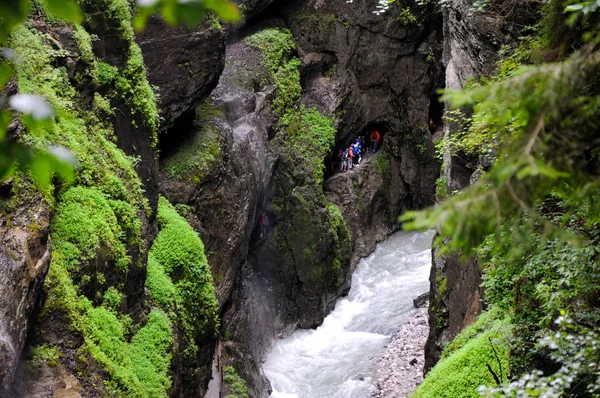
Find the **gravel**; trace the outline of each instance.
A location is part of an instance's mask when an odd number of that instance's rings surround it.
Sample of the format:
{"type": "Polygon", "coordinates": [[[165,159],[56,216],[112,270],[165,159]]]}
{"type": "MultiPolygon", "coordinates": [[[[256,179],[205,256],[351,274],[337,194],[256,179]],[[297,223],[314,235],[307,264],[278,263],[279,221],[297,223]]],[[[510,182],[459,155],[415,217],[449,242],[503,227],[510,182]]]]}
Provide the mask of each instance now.
{"type": "Polygon", "coordinates": [[[416,388],[423,380],[424,349],[429,330],[427,311],[427,307],[416,309],[411,319],[398,330],[382,355],[378,360],[378,367],[376,385],[377,391],[372,394],[372,398],[398,398],[405,397],[414,392],[416,388]]]}

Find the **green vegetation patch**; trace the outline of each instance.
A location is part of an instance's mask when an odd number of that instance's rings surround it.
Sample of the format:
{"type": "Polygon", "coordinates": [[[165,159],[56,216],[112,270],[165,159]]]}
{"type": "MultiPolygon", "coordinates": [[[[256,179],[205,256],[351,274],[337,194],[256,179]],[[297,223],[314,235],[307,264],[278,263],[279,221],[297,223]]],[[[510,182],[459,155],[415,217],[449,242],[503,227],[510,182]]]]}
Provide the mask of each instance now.
{"type": "Polygon", "coordinates": [[[131,320],[128,315],[117,313],[122,300],[122,293],[114,287],[109,287],[102,298],[101,292],[105,289],[103,272],[115,272],[110,265],[114,263],[117,272],[125,273],[130,260],[126,254],[127,233],[121,229],[116,210],[122,203],[108,200],[105,195],[95,189],[79,186],[71,188],[61,196],[53,224],[53,258],[46,282],[49,293],[43,312],[56,311],[65,313],[71,321],[71,328],[83,335],[84,343],[79,351],[90,356],[108,372],[109,377],[105,386],[110,393],[136,397],[166,397],[171,384],[168,374],[173,343],[170,322],[161,310],[153,310],[150,314],[147,323],[136,333],[130,343],[126,342],[131,320]],[[95,307],[89,299],[81,294],[81,290],[91,286],[95,287],[96,297],[91,298],[102,302],[102,306],[95,307]],[[79,268],[90,261],[90,268],[79,268]],[[103,267],[98,259],[103,259],[107,264],[103,267]]]}
{"type": "Polygon", "coordinates": [[[158,309],[154,309],[149,315],[147,323],[133,337],[130,344],[126,342],[124,324],[115,314],[102,307],[92,307],[90,302],[81,305],[88,308],[81,320],[86,334],[84,344],[80,350],[90,355],[110,373],[110,380],[105,384],[109,393],[119,396],[163,398],[168,397],[168,393],[171,383],[169,372],[173,343],[171,323],[165,313],[158,309]]]}
{"type": "Polygon", "coordinates": [[[328,218],[328,222],[330,237],[334,243],[334,258],[331,265],[328,269],[328,274],[327,278],[332,286],[336,286],[342,273],[342,265],[347,263],[350,259],[351,247],[351,238],[349,230],[345,221],[339,209],[336,205],[327,202],[328,218]]]}
{"type": "Polygon", "coordinates": [[[489,316],[482,315],[475,324],[456,337],[455,342],[449,345],[440,361],[428,374],[415,393],[414,398],[434,398],[479,397],[478,388],[482,385],[496,385],[496,380],[489,368],[493,371],[500,381],[507,381],[509,340],[511,335],[508,319],[490,322],[489,316]]]}
{"type": "Polygon", "coordinates": [[[196,109],[196,132],[182,142],[177,151],[173,155],[166,158],[162,161],[163,168],[172,177],[196,183],[200,183],[211,170],[221,159],[220,137],[219,132],[212,118],[224,116],[216,107],[206,103],[196,109]]]}
{"type": "Polygon", "coordinates": [[[224,383],[229,393],[224,398],[249,398],[248,392],[245,381],[240,377],[232,366],[228,366],[224,368],[224,383]]]}
{"type": "MultiPolygon", "coordinates": [[[[46,43],[43,35],[26,27],[22,27],[15,32],[11,40],[11,45],[20,57],[29,60],[19,64],[17,69],[19,89],[21,93],[36,93],[45,97],[55,108],[56,117],[42,126],[42,133],[23,136],[25,142],[39,148],[45,148],[52,144],[64,146],[74,154],[79,163],[74,185],[92,186],[102,192],[111,199],[126,202],[138,209],[148,210],[147,201],[144,197],[140,181],[135,171],[133,158],[126,155],[118,148],[113,140],[114,133],[111,126],[101,119],[102,113],[84,109],[80,104],[76,89],[71,84],[65,67],[55,68],[55,58],[65,56],[64,52],[55,49],[46,43]]],[[[82,31],[78,30],[80,37],[90,39],[82,31]]]]}
{"type": "Polygon", "coordinates": [[[265,64],[273,75],[287,62],[295,48],[295,44],[294,39],[290,31],[286,29],[270,28],[259,31],[245,39],[246,43],[261,50],[264,57],[265,64]]]}
{"type": "MultiPolygon", "coordinates": [[[[42,313],[64,315],[70,329],[83,338],[83,344],[77,351],[77,365],[85,378],[85,363],[97,363],[106,373],[104,386],[108,394],[116,396],[147,397],[166,397],[171,384],[169,373],[173,341],[170,321],[161,310],[153,310],[145,321],[133,326],[129,315],[120,313],[127,272],[132,265],[142,267],[141,263],[131,264],[130,251],[144,253],[140,215],[150,210],[134,167],[137,159],[125,155],[116,145],[111,120],[113,112],[111,103],[116,97],[104,89],[94,93],[91,104],[76,87],[89,84],[90,75],[99,84],[99,76],[106,80],[107,85],[118,84],[129,87],[120,94],[121,100],[132,103],[133,111],[149,115],[151,120],[158,121],[154,94],[142,88],[149,88],[139,49],[132,48],[124,71],[119,69],[120,83],[107,77],[117,69],[98,61],[91,50],[93,37],[80,26],[70,26],[79,51],[78,65],[86,68],[84,74],[78,69],[72,77],[58,60],[73,55],[51,45],[44,35],[24,25],[12,34],[10,45],[25,62],[17,64],[19,92],[40,94],[55,108],[55,117],[39,126],[40,133],[23,135],[22,142],[41,149],[53,144],[67,147],[80,162],[73,184],[50,187],[44,197],[55,206],[52,227],[53,258],[45,284],[48,296],[42,313]]],[[[15,175],[15,197],[27,194],[23,175],[15,175]]],[[[51,357],[41,348],[50,363],[60,358],[60,353],[51,357]]],[[[134,47],[132,31],[125,41],[134,47]]],[[[114,1],[112,5],[129,6],[126,1],[114,1]]],[[[119,26],[125,26],[130,20],[119,21],[119,26]]],[[[114,12],[108,6],[106,12],[114,12]]]]}
{"type": "Polygon", "coordinates": [[[189,377],[192,381],[196,366],[198,349],[204,338],[216,336],[219,324],[218,315],[218,305],[214,291],[213,280],[204,250],[204,246],[199,236],[187,222],[165,198],[160,197],[158,209],[158,219],[160,231],[148,255],[148,274],[146,285],[154,302],[169,310],[170,318],[178,323],[182,334],[184,359],[189,377]]]}

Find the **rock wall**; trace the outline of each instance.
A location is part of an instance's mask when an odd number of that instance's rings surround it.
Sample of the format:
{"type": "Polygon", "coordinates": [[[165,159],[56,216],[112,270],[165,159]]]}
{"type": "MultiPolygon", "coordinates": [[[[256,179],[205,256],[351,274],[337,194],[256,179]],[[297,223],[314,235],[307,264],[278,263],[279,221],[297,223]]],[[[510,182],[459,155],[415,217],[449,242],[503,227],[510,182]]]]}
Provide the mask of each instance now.
{"type": "MultiPolygon", "coordinates": [[[[148,79],[151,84],[158,87],[162,121],[161,130],[165,132],[173,127],[179,119],[194,109],[203,99],[207,97],[217,84],[224,65],[226,33],[218,22],[206,23],[193,30],[182,27],[169,27],[157,17],[151,17],[145,30],[136,35],[136,40],[140,46],[148,72],[148,79]]],[[[162,139],[178,139],[183,132],[175,128],[170,133],[168,138],[163,134],[162,139]]]]}
{"type": "MultiPolygon", "coordinates": [[[[0,319],[0,397],[9,397],[22,351],[40,307],[41,289],[49,266],[51,254],[51,243],[49,239],[50,208],[40,194],[34,194],[29,200],[24,202],[18,196],[19,188],[12,192],[12,182],[3,186],[2,204],[5,210],[0,213],[0,239],[2,243],[0,253],[0,307],[2,311],[0,319]]],[[[28,185],[29,190],[34,188],[28,185]]]]}

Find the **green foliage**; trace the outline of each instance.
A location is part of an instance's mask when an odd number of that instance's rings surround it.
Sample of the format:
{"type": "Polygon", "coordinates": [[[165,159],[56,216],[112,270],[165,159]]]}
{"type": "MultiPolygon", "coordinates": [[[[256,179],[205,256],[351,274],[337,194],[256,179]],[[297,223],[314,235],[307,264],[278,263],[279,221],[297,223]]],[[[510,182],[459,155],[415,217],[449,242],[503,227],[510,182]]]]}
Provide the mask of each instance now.
{"type": "Polygon", "coordinates": [[[138,12],[136,16],[135,25],[136,29],[141,30],[145,25],[149,17],[154,14],[159,13],[166,22],[171,25],[181,24],[185,24],[189,27],[193,27],[203,20],[207,13],[213,13],[221,19],[227,22],[237,22],[240,18],[240,10],[234,2],[223,0],[217,0],[203,1],[195,0],[183,2],[175,0],[158,0],[158,1],[138,3],[138,12]]]}
{"type": "Polygon", "coordinates": [[[264,57],[264,61],[272,75],[275,75],[279,69],[285,66],[293,51],[295,51],[295,44],[294,39],[290,31],[286,29],[270,28],[259,31],[245,39],[246,43],[261,50],[264,57]]]}
{"type": "Polygon", "coordinates": [[[112,140],[112,128],[99,121],[102,115],[85,109],[79,104],[75,88],[71,85],[65,68],[54,68],[55,58],[63,55],[59,50],[55,50],[45,42],[41,34],[24,27],[14,33],[11,40],[11,46],[17,54],[28,62],[19,64],[18,71],[19,90],[23,93],[37,93],[44,96],[49,103],[54,107],[56,114],[55,118],[44,125],[40,135],[28,135],[21,137],[28,147],[45,148],[51,145],[60,145],[69,149],[77,159],[79,167],[73,183],[95,187],[112,199],[130,203],[139,208],[145,208],[148,204],[142,192],[141,183],[133,167],[132,161],[120,150],[112,140]]]}
{"type": "Polygon", "coordinates": [[[434,141],[435,158],[441,163],[443,163],[443,159],[445,150],[445,141],[443,136],[440,136],[439,138],[434,141]]]}
{"type": "Polygon", "coordinates": [[[154,309],[150,314],[146,325],[135,334],[130,343],[125,340],[123,324],[114,314],[101,307],[94,308],[84,299],[82,306],[87,310],[81,322],[86,333],[82,350],[90,355],[109,372],[112,382],[106,383],[109,393],[122,396],[162,398],[167,397],[171,382],[168,372],[170,366],[173,341],[171,326],[167,317],[162,311],[154,309]]]}
{"type": "Polygon", "coordinates": [[[240,377],[232,366],[226,366],[224,369],[224,383],[229,392],[230,393],[224,397],[226,398],[248,398],[248,391],[246,386],[246,382],[240,377]]]}
{"type": "Polygon", "coordinates": [[[482,385],[496,385],[494,374],[488,369],[488,365],[500,380],[507,380],[508,364],[508,344],[511,334],[508,320],[497,320],[489,324],[489,318],[485,317],[463,332],[465,336],[457,336],[456,342],[449,346],[450,352],[445,354],[435,367],[426,375],[425,379],[414,394],[414,398],[465,397],[479,397],[478,388],[482,385]],[[483,332],[478,334],[475,330],[483,332]]]}
{"type": "Polygon", "coordinates": [[[421,24],[412,12],[410,7],[404,7],[399,13],[397,19],[401,24],[406,26],[414,24],[418,26],[421,26],[421,24]]]}
{"type": "Polygon", "coordinates": [[[551,359],[556,363],[562,364],[559,370],[551,375],[546,375],[541,370],[523,376],[498,388],[481,388],[482,395],[486,397],[520,397],[524,396],[533,397],[599,396],[600,392],[600,382],[597,361],[600,354],[600,337],[597,332],[577,325],[567,316],[563,313],[557,320],[559,331],[542,339],[537,346],[551,350],[551,359]]]}
{"type": "MultiPolygon", "coordinates": [[[[580,129],[580,121],[593,119],[600,97],[596,95],[584,95],[586,76],[593,74],[600,62],[600,54],[593,57],[581,58],[577,55],[564,63],[531,68],[528,72],[499,83],[460,94],[456,93],[448,94],[448,98],[458,106],[478,102],[475,111],[481,123],[490,129],[500,131],[503,137],[501,149],[495,166],[464,194],[454,196],[440,206],[425,212],[409,225],[413,227],[431,227],[439,222],[443,234],[453,238],[447,249],[455,249],[465,246],[471,250],[481,243],[486,236],[496,231],[502,218],[514,219],[525,212],[537,219],[532,205],[547,196],[550,192],[566,201],[567,213],[572,213],[580,202],[579,198],[598,190],[598,181],[591,181],[582,166],[589,164],[584,154],[594,149],[590,136],[595,130],[584,124],[580,129]],[[567,136],[576,145],[562,146],[567,136]],[[466,222],[465,211],[469,213],[471,221],[466,222]]],[[[593,194],[588,205],[600,211],[600,203],[593,194]]],[[[589,226],[600,219],[593,215],[588,221],[589,226]]],[[[416,213],[409,213],[404,220],[416,217],[416,213]]]]}
{"type": "Polygon", "coordinates": [[[259,49],[263,55],[264,63],[270,72],[271,80],[277,87],[275,97],[272,102],[272,109],[279,118],[293,111],[297,106],[300,100],[301,91],[299,70],[300,62],[296,57],[290,58],[293,51],[295,51],[295,44],[292,34],[286,29],[282,30],[275,28],[268,28],[260,31],[244,40],[247,44],[259,49]]]}
{"type": "Polygon", "coordinates": [[[491,308],[510,315],[514,335],[510,343],[510,364],[513,381],[498,388],[481,389],[488,396],[593,396],[598,393],[597,360],[598,335],[590,330],[600,324],[600,314],[597,308],[600,277],[598,270],[599,251],[600,193],[598,147],[597,138],[600,70],[600,54],[592,37],[598,37],[596,25],[599,15],[590,16],[586,26],[565,26],[564,2],[553,0],[543,7],[543,20],[530,37],[524,37],[516,48],[503,48],[496,75],[469,84],[467,91],[446,93],[446,98],[458,111],[446,111],[457,130],[447,144],[450,151],[492,155],[496,162],[473,186],[447,199],[435,208],[405,217],[413,227],[438,226],[446,245],[443,252],[461,249],[463,254],[476,253],[482,267],[486,301],[491,308]],[[565,330],[565,312],[572,326],[565,330]],[[559,61],[554,63],[534,64],[546,60],[559,61]],[[558,325],[552,321],[558,317],[558,325]]]}
{"type": "Polygon", "coordinates": [[[128,316],[121,316],[118,311],[123,295],[115,287],[110,287],[104,292],[103,307],[94,307],[89,299],[79,293],[93,286],[100,292],[104,289],[104,279],[98,275],[99,271],[126,273],[130,260],[126,253],[126,244],[139,240],[140,224],[136,214],[128,203],[107,199],[103,193],[95,189],[79,186],[71,188],[61,196],[53,223],[53,257],[46,283],[49,296],[44,308],[45,312],[57,310],[65,313],[71,321],[71,327],[84,335],[84,345],[79,349],[95,359],[110,375],[107,388],[113,388],[115,393],[136,397],[166,397],[171,383],[168,374],[172,341],[172,331],[166,316],[157,309],[151,313],[145,326],[140,329],[129,345],[125,337],[130,320],[128,316]],[[102,268],[97,259],[102,259],[108,263],[102,268]],[[116,269],[110,270],[111,262],[116,269]]]}
{"type": "Polygon", "coordinates": [[[333,117],[324,115],[314,108],[308,109],[299,105],[301,94],[300,75],[299,71],[300,61],[291,55],[295,49],[295,45],[293,37],[289,31],[271,28],[260,31],[245,39],[246,43],[261,50],[264,58],[264,63],[271,75],[272,82],[276,84],[277,88],[272,104],[273,111],[279,118],[279,125],[286,132],[283,141],[285,146],[292,149],[313,171],[316,182],[320,185],[324,168],[323,160],[330,152],[335,140],[336,131],[333,117]]]}
{"type": "Polygon", "coordinates": [[[448,178],[446,177],[440,177],[435,181],[436,193],[436,198],[438,201],[442,201],[448,197],[449,196],[448,189],[448,178]]]}
{"type": "MultiPolygon", "coordinates": [[[[54,173],[67,182],[71,182],[76,164],[70,154],[62,148],[30,147],[28,141],[24,143],[7,138],[7,128],[11,119],[18,118],[31,135],[39,134],[41,128],[53,120],[53,106],[34,87],[30,95],[16,94],[7,99],[5,94],[0,94],[0,102],[9,102],[14,112],[4,109],[0,111],[0,180],[4,180],[12,176],[18,170],[25,173],[29,172],[38,186],[47,191],[54,173]]],[[[141,115],[143,122],[151,129],[156,145],[156,134],[158,130],[159,119],[155,95],[146,79],[144,65],[140,49],[134,41],[131,20],[130,3],[126,0],[111,0],[100,5],[101,11],[111,18],[115,18],[119,21],[122,37],[129,41],[129,59],[119,74],[113,76],[114,91],[130,105],[132,112],[141,115]]],[[[48,19],[77,24],[82,22],[83,13],[77,0],[12,0],[0,4],[0,47],[4,47],[12,34],[23,25],[33,6],[48,19]]],[[[136,28],[142,28],[150,15],[159,11],[167,22],[174,23],[184,22],[191,26],[202,20],[206,12],[212,12],[224,20],[235,21],[240,17],[238,8],[235,4],[226,0],[196,1],[179,2],[175,0],[160,0],[151,4],[140,5],[136,19],[136,28]]],[[[0,93],[17,69],[22,69],[22,65],[29,63],[30,59],[25,57],[26,62],[14,62],[17,58],[6,52],[0,58],[0,93]]],[[[80,45],[90,42],[89,37],[81,27],[76,26],[75,39],[78,43],[82,59],[93,65],[93,55],[90,44],[80,45]]],[[[93,2],[82,0],[81,7],[94,7],[93,2]]],[[[97,74],[92,70],[90,76],[97,74]]]]}
{"type": "Polygon", "coordinates": [[[286,129],[286,144],[296,149],[301,156],[306,160],[314,158],[322,158],[329,154],[335,140],[336,131],[333,117],[327,117],[314,108],[307,109],[302,106],[299,111],[287,113],[280,121],[281,126],[286,129]]]}
{"type": "Polygon", "coordinates": [[[205,255],[203,243],[197,233],[165,198],[161,197],[159,201],[158,216],[160,231],[148,255],[148,274],[146,285],[153,300],[168,310],[173,321],[178,323],[183,343],[183,353],[185,364],[185,371],[190,381],[194,378],[194,370],[197,366],[197,357],[199,346],[205,338],[216,336],[219,324],[218,315],[218,305],[215,295],[212,275],[205,255]]]}
{"type": "Polygon", "coordinates": [[[218,324],[217,303],[216,301],[211,273],[204,251],[204,246],[199,236],[187,222],[166,199],[161,197],[159,201],[158,219],[161,229],[149,253],[149,257],[155,260],[172,279],[177,293],[177,297],[184,306],[186,313],[185,318],[199,334],[216,335],[218,324]]]}
{"type": "Polygon", "coordinates": [[[382,177],[385,178],[389,177],[391,172],[391,161],[388,154],[386,153],[382,153],[376,157],[375,161],[375,165],[379,172],[382,177]]]}
{"type": "Polygon", "coordinates": [[[61,355],[56,346],[52,346],[44,344],[32,347],[28,354],[28,358],[30,362],[34,369],[39,370],[45,364],[51,367],[55,367],[58,366],[61,355]]]}
{"type": "Polygon", "coordinates": [[[336,287],[339,282],[339,279],[342,274],[342,265],[348,262],[350,258],[351,246],[351,238],[349,230],[343,217],[339,209],[335,204],[327,203],[329,230],[329,234],[334,244],[334,259],[331,265],[328,269],[328,274],[326,278],[332,287],[336,287]]]}
{"type": "MultiPolygon", "coordinates": [[[[126,253],[125,239],[126,235],[119,224],[110,202],[102,193],[97,190],[79,186],[69,189],[61,198],[53,224],[54,251],[53,262],[59,262],[70,272],[77,274],[85,270],[80,265],[91,262],[99,256],[114,258],[116,267],[122,272],[126,272],[130,259],[126,253]]],[[[139,220],[137,220],[137,231],[130,231],[139,236],[139,220]]]]}
{"type": "Polygon", "coordinates": [[[299,70],[300,62],[297,58],[293,58],[279,69],[277,71],[273,76],[273,78],[277,85],[277,90],[272,103],[273,110],[276,115],[286,115],[294,111],[295,108],[300,100],[301,95],[300,76],[299,70]]]}

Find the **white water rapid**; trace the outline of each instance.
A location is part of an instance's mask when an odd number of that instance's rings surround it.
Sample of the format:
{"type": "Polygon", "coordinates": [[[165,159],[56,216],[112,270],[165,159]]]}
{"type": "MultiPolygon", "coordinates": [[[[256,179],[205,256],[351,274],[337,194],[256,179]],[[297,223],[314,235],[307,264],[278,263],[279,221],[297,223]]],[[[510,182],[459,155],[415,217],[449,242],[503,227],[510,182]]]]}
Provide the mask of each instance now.
{"type": "Polygon", "coordinates": [[[413,309],[412,300],[429,289],[428,281],[431,262],[431,244],[433,232],[398,232],[379,245],[373,254],[360,262],[352,278],[352,287],[347,297],[338,300],[335,309],[316,330],[298,330],[287,338],[277,341],[263,368],[273,387],[272,398],[367,398],[374,390],[374,379],[377,369],[376,360],[390,340],[392,335],[409,317],[413,309]]]}

